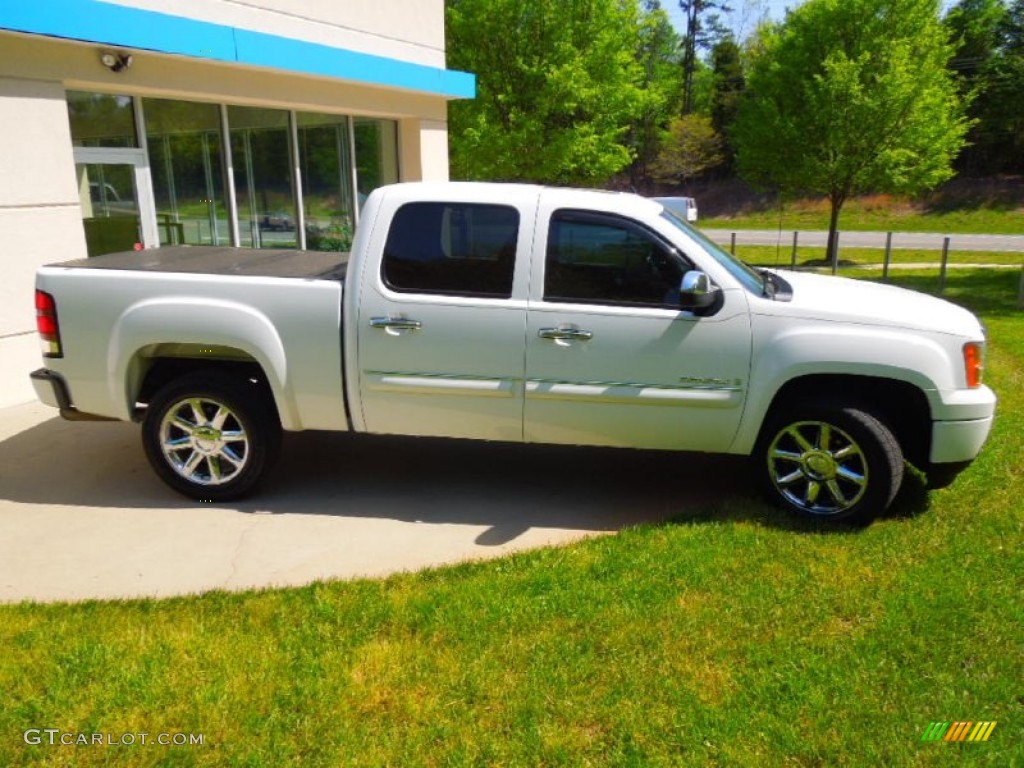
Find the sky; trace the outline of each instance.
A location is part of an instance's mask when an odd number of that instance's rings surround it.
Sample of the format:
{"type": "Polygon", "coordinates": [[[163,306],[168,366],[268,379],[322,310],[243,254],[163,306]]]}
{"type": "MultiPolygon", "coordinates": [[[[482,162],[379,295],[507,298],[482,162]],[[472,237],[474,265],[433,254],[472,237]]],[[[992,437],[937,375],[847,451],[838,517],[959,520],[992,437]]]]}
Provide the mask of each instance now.
{"type": "MultiPolygon", "coordinates": [[[[731,27],[737,39],[742,40],[753,31],[759,21],[765,17],[778,21],[784,18],[785,10],[801,4],[802,0],[726,0],[733,9],[732,13],[724,16],[723,20],[731,27]]],[[[670,19],[677,30],[681,32],[685,29],[685,20],[677,0],[662,0],[662,6],[668,12],[670,19]]],[[[943,14],[957,0],[943,0],[943,14]]]]}

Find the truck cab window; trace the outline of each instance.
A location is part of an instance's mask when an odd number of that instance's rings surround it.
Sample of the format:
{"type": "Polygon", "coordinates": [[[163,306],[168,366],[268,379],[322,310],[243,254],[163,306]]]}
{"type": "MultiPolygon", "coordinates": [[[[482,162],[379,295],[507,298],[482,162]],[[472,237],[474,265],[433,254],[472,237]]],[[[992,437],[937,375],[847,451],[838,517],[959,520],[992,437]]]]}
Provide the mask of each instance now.
{"type": "Polygon", "coordinates": [[[405,204],[395,213],[385,246],[381,269],[384,283],[393,291],[495,298],[511,297],[520,214],[514,207],[497,205],[425,202],[405,204]]]}
{"type": "Polygon", "coordinates": [[[544,295],[545,301],[614,304],[678,308],[678,291],[682,276],[688,267],[683,259],[657,236],[629,220],[611,215],[579,211],[561,210],[552,215],[548,236],[544,295]]]}

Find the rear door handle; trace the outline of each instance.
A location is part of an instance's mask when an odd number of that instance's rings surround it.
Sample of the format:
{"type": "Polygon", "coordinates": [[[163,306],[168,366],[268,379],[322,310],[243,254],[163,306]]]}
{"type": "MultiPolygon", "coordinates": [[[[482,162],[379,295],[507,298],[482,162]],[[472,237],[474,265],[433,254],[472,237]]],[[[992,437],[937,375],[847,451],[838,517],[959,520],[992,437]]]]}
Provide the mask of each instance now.
{"type": "Polygon", "coordinates": [[[370,321],[370,326],[374,328],[381,328],[390,331],[419,331],[422,327],[422,322],[407,318],[386,316],[388,317],[373,317],[370,321]]]}
{"type": "Polygon", "coordinates": [[[593,334],[591,331],[579,329],[571,327],[562,326],[557,328],[542,328],[538,330],[538,337],[545,339],[564,341],[587,341],[593,339],[593,334]]]}

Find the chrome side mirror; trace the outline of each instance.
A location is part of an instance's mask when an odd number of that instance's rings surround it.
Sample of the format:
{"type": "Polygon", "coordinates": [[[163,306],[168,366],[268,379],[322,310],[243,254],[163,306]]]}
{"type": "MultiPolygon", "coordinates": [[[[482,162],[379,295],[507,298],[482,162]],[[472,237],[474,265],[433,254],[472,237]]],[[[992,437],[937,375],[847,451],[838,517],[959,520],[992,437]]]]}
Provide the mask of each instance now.
{"type": "Polygon", "coordinates": [[[681,308],[691,310],[707,308],[713,305],[717,298],[718,288],[712,284],[707,274],[698,270],[690,270],[683,275],[680,287],[680,297],[679,301],[681,308]]]}

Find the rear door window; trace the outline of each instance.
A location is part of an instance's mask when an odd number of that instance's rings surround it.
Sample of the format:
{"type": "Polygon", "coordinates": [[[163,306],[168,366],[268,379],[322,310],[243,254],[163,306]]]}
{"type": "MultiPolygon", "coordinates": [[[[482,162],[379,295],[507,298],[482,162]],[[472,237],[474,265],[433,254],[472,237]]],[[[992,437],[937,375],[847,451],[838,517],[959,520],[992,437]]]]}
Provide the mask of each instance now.
{"type": "Polygon", "coordinates": [[[461,203],[425,202],[405,204],[396,212],[386,241],[382,263],[382,277],[385,284],[396,292],[499,298],[511,298],[519,224],[519,212],[511,206],[461,203]]]}

